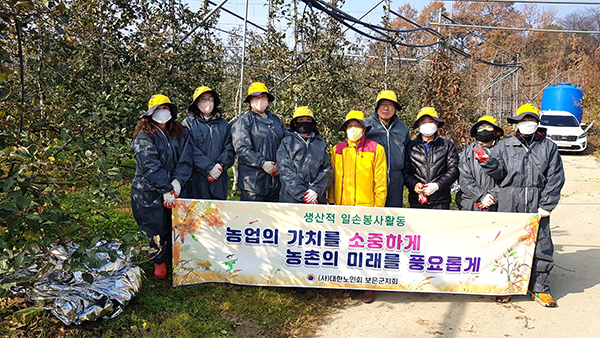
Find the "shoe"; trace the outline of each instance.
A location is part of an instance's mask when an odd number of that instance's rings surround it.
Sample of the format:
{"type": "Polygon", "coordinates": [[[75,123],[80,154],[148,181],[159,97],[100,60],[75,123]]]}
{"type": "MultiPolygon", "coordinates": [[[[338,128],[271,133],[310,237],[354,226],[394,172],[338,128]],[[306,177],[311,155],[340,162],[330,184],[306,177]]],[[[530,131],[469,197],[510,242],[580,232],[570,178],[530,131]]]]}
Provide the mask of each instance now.
{"type": "Polygon", "coordinates": [[[496,302],[501,303],[507,303],[511,301],[511,296],[496,296],[495,299],[496,302]]]}
{"type": "Polygon", "coordinates": [[[165,263],[157,264],[155,262],[155,269],[154,274],[156,278],[161,279],[165,279],[167,276],[167,272],[166,261],[165,263]]]}
{"type": "Polygon", "coordinates": [[[549,293],[535,293],[528,291],[529,297],[533,300],[546,307],[557,307],[557,304],[549,293]]]}
{"type": "Polygon", "coordinates": [[[371,290],[366,290],[361,298],[361,300],[365,303],[372,303],[375,299],[376,295],[375,291],[371,290]]]}

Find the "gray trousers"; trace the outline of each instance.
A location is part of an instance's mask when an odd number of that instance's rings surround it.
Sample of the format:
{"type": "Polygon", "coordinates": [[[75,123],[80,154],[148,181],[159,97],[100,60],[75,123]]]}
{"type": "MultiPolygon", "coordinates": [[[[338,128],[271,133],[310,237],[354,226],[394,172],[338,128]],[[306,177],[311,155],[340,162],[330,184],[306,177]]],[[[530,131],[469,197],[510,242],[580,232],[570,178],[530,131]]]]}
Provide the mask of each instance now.
{"type": "Polygon", "coordinates": [[[540,222],[536,246],[533,261],[531,276],[529,286],[529,291],[536,293],[550,293],[549,275],[554,265],[553,257],[554,247],[551,237],[550,226],[550,217],[543,217],[540,222]]]}

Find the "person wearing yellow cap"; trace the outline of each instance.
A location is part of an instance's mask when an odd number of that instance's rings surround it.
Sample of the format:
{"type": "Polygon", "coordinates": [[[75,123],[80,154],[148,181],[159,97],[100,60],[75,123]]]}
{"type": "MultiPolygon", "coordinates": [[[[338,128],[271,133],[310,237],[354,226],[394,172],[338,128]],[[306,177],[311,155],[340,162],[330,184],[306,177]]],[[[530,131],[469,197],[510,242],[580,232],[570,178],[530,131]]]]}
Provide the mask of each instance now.
{"type": "Polygon", "coordinates": [[[307,106],[296,108],[288,129],[289,133],[282,141],[277,152],[277,162],[281,180],[280,202],[291,203],[326,204],[326,191],[332,176],[332,170],[329,158],[327,154],[327,144],[322,138],[318,137],[319,132],[316,128],[316,120],[312,111],[307,106]]]}
{"type": "Polygon", "coordinates": [[[376,142],[384,147],[387,161],[388,171],[388,191],[385,207],[403,207],[403,199],[404,181],[403,170],[405,166],[404,161],[406,148],[411,139],[409,130],[405,123],[398,118],[395,112],[401,110],[401,106],[398,102],[396,94],[390,90],[383,90],[378,94],[375,104],[375,110],[372,112],[371,117],[366,119],[366,123],[372,128],[367,134],[367,138],[376,142]]]}
{"type": "Polygon", "coordinates": [[[270,102],[274,101],[274,97],[263,83],[256,82],[251,84],[244,102],[249,103],[250,109],[237,120],[232,127],[232,139],[235,152],[238,157],[238,187],[241,189],[241,201],[257,201],[278,202],[281,184],[276,159],[277,150],[285,134],[284,124],[280,118],[267,109],[270,102]]]}
{"type": "Polygon", "coordinates": [[[195,89],[193,100],[188,109],[188,117],[181,123],[188,128],[190,135],[190,141],[192,145],[194,169],[190,179],[183,188],[182,198],[227,200],[228,184],[227,170],[233,165],[235,156],[232,141],[230,125],[221,115],[219,94],[207,86],[202,86],[195,89]]]}
{"type": "Polygon", "coordinates": [[[531,298],[546,307],[556,307],[557,305],[550,293],[549,276],[554,265],[553,258],[554,247],[551,239],[550,222],[550,215],[559,202],[565,179],[561,157],[555,143],[545,137],[545,130],[538,127],[540,119],[540,113],[537,107],[531,104],[524,104],[518,108],[516,116],[507,118],[508,123],[517,124],[517,131],[500,142],[488,153],[481,149],[475,151],[477,159],[486,173],[498,183],[497,205],[500,212],[538,213],[539,225],[528,292],[531,298]]]}
{"type": "Polygon", "coordinates": [[[503,130],[498,124],[497,120],[492,116],[483,116],[473,125],[470,131],[470,136],[477,140],[468,146],[463,152],[459,162],[459,169],[460,173],[459,182],[460,190],[456,194],[456,201],[457,205],[460,210],[478,211],[496,211],[497,186],[494,180],[487,175],[482,169],[475,157],[475,151],[481,149],[488,153],[497,143],[503,134],[503,130]]]}
{"type": "Polygon", "coordinates": [[[440,119],[436,110],[432,107],[423,107],[417,115],[416,121],[412,128],[419,128],[419,135],[408,144],[405,161],[405,183],[409,191],[409,203],[411,208],[442,209],[450,210],[451,194],[451,186],[459,177],[458,163],[459,159],[456,147],[452,141],[439,136],[438,129],[444,125],[444,121],[440,119]]]}
{"type": "Polygon", "coordinates": [[[166,278],[167,272],[166,262],[170,260],[171,246],[171,210],[176,198],[180,195],[181,189],[191,175],[192,165],[191,147],[187,141],[187,129],[176,120],[178,111],[176,107],[167,96],[157,94],[151,97],[148,104],[148,109],[143,115],[136,127],[131,147],[136,163],[136,170],[131,189],[131,199],[133,215],[141,231],[151,239],[151,247],[158,249],[158,253],[153,258],[155,265],[155,277],[162,279],[166,278]]]}
{"type": "MultiPolygon", "coordinates": [[[[338,129],[347,133],[347,140],[337,144],[332,151],[331,161],[334,172],[334,180],[329,190],[328,203],[339,205],[381,207],[385,206],[387,195],[387,162],[384,148],[377,142],[367,139],[365,134],[372,128],[366,124],[363,111],[352,110],[347,114],[343,123],[338,129]]],[[[366,290],[362,298],[363,302],[370,303],[375,300],[375,292],[371,290],[366,290]]]]}

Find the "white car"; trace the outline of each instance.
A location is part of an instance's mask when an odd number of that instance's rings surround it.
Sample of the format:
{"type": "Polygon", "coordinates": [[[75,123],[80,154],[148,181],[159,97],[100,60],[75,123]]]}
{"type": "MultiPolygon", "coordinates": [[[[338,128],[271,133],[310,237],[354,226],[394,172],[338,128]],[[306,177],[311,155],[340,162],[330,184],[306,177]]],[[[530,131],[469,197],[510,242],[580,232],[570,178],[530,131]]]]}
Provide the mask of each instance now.
{"type": "Polygon", "coordinates": [[[546,137],[552,140],[558,147],[560,151],[565,151],[580,152],[586,149],[587,143],[587,137],[584,129],[586,126],[584,123],[580,124],[573,114],[566,111],[542,111],[541,120],[541,127],[546,128],[546,137]]]}

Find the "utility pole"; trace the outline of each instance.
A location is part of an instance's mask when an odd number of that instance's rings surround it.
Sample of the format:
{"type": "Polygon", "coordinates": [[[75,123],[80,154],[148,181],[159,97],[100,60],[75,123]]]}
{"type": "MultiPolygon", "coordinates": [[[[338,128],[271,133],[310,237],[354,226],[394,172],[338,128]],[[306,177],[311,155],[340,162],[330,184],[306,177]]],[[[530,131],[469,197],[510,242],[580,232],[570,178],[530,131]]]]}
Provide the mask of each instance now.
{"type": "Polygon", "coordinates": [[[248,16],[249,0],[245,0],[245,13],[243,31],[242,59],[241,62],[240,80],[239,89],[239,102],[237,115],[236,117],[241,115],[242,111],[243,92],[244,74],[245,56],[246,42],[247,28],[248,16]]]}
{"type": "MultiPolygon", "coordinates": [[[[387,77],[388,59],[389,45],[387,42],[385,45],[385,54],[384,71],[384,75],[385,79],[384,82],[384,89],[388,90],[387,89],[387,77]]],[[[385,7],[385,22],[384,27],[389,28],[390,12],[390,0],[386,0],[385,7]]]]}

